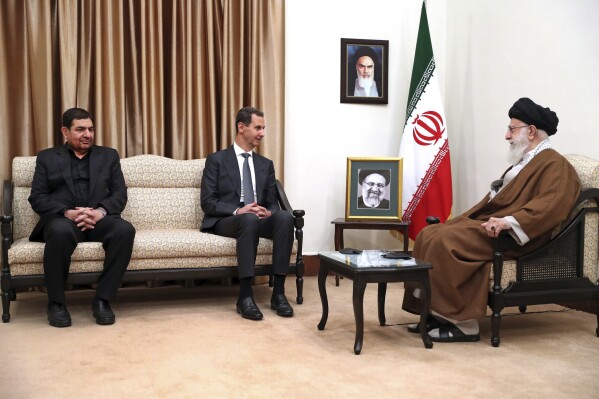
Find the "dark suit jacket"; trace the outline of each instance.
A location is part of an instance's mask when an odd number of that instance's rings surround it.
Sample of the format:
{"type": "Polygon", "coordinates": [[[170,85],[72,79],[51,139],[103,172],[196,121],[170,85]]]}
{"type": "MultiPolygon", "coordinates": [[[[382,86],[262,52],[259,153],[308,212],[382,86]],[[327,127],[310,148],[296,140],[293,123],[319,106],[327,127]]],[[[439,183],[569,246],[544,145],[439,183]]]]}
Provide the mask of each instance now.
{"type": "MultiPolygon", "coordinates": [[[[29,201],[34,211],[40,215],[40,220],[34,229],[30,237],[30,241],[43,241],[43,227],[52,219],[63,216],[61,212],[64,208],[72,209],[83,204],[75,204],[74,188],[70,170],[70,156],[67,144],[62,146],[43,150],[37,155],[36,164],[29,201]]],[[[94,208],[101,206],[111,215],[119,215],[123,210],[127,202],[127,190],[121,168],[119,153],[115,149],[94,145],[89,153],[90,161],[90,179],[88,203],[84,205],[94,208]]]]}
{"type": "MultiPolygon", "coordinates": [[[[239,207],[241,192],[241,178],[238,163],[233,146],[211,154],[207,157],[201,184],[201,206],[205,214],[201,227],[201,231],[208,231],[223,217],[232,216],[234,211],[239,207]]],[[[256,200],[259,205],[264,207],[273,213],[280,209],[277,199],[274,166],[272,161],[254,152],[253,159],[256,182],[256,200]]]]}

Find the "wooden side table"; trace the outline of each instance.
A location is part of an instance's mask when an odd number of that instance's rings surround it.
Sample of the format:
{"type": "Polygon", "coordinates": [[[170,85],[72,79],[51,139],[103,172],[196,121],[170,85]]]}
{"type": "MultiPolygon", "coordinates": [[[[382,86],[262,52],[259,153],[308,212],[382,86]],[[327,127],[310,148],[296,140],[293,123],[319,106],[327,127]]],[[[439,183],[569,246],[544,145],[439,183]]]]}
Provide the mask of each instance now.
{"type": "MultiPolygon", "coordinates": [[[[372,220],[356,221],[348,221],[344,218],[336,218],[331,223],[335,225],[334,242],[334,247],[335,251],[339,251],[342,248],[344,248],[344,241],[343,234],[344,230],[349,229],[385,230],[393,230],[401,232],[403,236],[404,245],[403,252],[407,254],[409,253],[409,244],[408,229],[411,222],[381,221],[372,220]]],[[[336,275],[335,280],[337,287],[339,284],[339,275],[336,275]]]]}
{"type": "Polygon", "coordinates": [[[334,252],[319,253],[320,263],[320,268],[318,276],[318,284],[322,307],[322,316],[318,326],[318,330],[324,330],[328,319],[329,308],[326,287],[326,278],[330,272],[342,275],[353,281],[353,293],[352,298],[356,328],[354,348],[354,354],[359,355],[362,349],[364,330],[364,317],[363,300],[367,283],[378,283],[378,295],[377,299],[379,324],[383,326],[387,323],[384,310],[387,284],[394,282],[406,282],[410,281],[418,284],[421,289],[420,332],[425,348],[429,349],[434,346],[426,328],[426,321],[429,313],[430,297],[430,287],[429,270],[433,267],[429,263],[413,258],[405,263],[399,260],[384,259],[380,257],[381,251],[365,251],[361,254],[345,255],[334,252]]]}

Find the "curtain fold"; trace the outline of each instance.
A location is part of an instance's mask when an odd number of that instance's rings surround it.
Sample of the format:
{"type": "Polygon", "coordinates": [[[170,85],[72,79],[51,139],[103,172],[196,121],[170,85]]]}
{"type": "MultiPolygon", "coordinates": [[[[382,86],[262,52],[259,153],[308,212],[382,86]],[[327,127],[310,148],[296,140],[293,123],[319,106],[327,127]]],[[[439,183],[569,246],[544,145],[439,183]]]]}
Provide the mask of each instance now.
{"type": "Polygon", "coordinates": [[[257,151],[274,160],[278,177],[283,178],[284,96],[284,0],[64,0],[3,0],[0,4],[0,126],[0,174],[8,180],[13,156],[34,155],[40,150],[61,143],[60,121],[63,110],[76,106],[89,109],[96,118],[96,143],[116,148],[123,157],[141,154],[156,154],[179,159],[200,158],[231,145],[235,136],[234,118],[239,108],[248,105],[256,106],[266,112],[267,138],[257,151]]]}

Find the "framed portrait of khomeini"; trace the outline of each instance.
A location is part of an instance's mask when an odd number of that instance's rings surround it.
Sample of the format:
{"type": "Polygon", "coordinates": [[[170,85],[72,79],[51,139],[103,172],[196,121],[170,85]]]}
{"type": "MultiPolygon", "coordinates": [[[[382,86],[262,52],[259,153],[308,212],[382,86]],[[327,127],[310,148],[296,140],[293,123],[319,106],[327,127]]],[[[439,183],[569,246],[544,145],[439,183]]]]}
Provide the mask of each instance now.
{"type": "Polygon", "coordinates": [[[341,38],[341,68],[340,103],[363,103],[388,104],[388,52],[389,44],[388,40],[345,39],[341,38]]]}
{"type": "Polygon", "coordinates": [[[403,169],[402,158],[347,158],[346,208],[346,220],[378,220],[401,221],[402,203],[402,183],[403,169]]]}

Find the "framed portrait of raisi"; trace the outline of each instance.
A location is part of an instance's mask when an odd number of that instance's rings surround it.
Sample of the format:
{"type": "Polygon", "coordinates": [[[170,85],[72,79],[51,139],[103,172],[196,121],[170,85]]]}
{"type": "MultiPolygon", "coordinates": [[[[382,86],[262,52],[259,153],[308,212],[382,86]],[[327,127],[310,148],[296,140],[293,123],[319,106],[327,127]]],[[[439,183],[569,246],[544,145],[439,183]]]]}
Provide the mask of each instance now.
{"type": "Polygon", "coordinates": [[[401,221],[402,200],[402,183],[403,169],[402,158],[380,158],[348,157],[347,162],[346,203],[346,220],[378,220],[401,221]]]}

